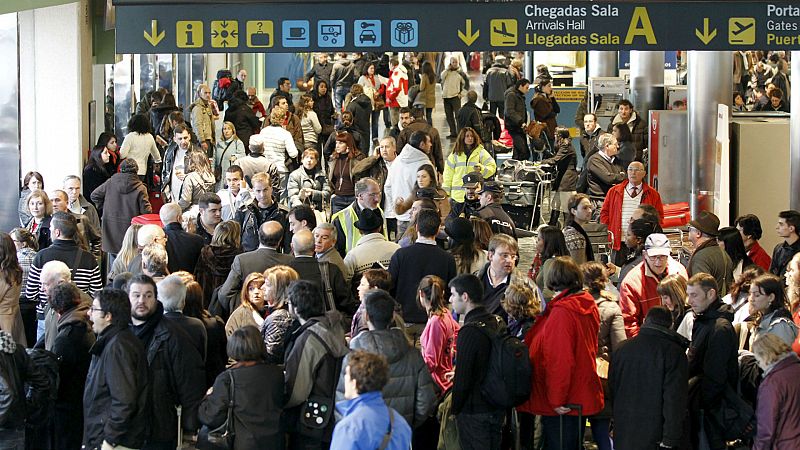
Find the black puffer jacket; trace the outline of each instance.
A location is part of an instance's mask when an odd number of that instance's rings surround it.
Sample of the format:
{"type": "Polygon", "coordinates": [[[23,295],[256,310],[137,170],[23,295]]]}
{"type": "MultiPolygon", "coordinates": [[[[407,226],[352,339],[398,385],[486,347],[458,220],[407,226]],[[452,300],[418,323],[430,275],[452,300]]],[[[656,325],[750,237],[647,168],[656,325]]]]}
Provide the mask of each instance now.
{"type": "Polygon", "coordinates": [[[241,100],[234,97],[229,102],[229,106],[225,113],[224,120],[232,122],[235,127],[237,135],[247,148],[250,138],[253,134],[257,134],[260,130],[260,122],[253,112],[251,107],[241,100]]]}
{"type": "MultiPolygon", "coordinates": [[[[389,364],[389,381],[383,389],[383,397],[388,405],[401,414],[412,427],[419,426],[432,414],[437,403],[437,399],[432,378],[419,350],[409,344],[404,332],[396,327],[388,330],[373,330],[360,333],[350,343],[351,350],[365,350],[369,352],[385,356],[389,364]]],[[[347,365],[348,357],[346,356],[342,366],[342,372],[337,390],[337,401],[344,400],[344,369],[347,365]]]]}
{"type": "Polygon", "coordinates": [[[32,398],[33,402],[38,401],[40,395],[46,394],[49,389],[49,381],[45,374],[39,370],[28,356],[23,347],[16,344],[12,336],[4,331],[0,331],[0,368],[3,374],[0,378],[0,430],[9,429],[16,429],[24,426],[28,407],[26,403],[25,384],[29,385],[35,394],[39,394],[32,398]]]}
{"type": "Polygon", "coordinates": [[[615,436],[615,447],[621,450],[632,449],[657,449],[660,441],[674,448],[683,448],[687,437],[684,428],[687,400],[688,365],[685,353],[688,341],[673,331],[656,325],[644,324],[637,336],[622,344],[612,357],[608,383],[614,406],[613,415],[618,432],[615,436]]]}
{"type": "Polygon", "coordinates": [[[353,114],[353,126],[360,132],[362,136],[369,136],[370,132],[370,124],[372,109],[372,103],[369,97],[364,94],[360,94],[351,100],[346,109],[353,114]]]}
{"type": "Polygon", "coordinates": [[[134,333],[146,342],[146,352],[150,390],[148,418],[149,422],[149,436],[147,440],[148,444],[164,444],[177,445],[177,420],[176,405],[182,405],[182,425],[184,430],[193,431],[198,429],[197,410],[205,391],[205,375],[204,366],[201,356],[192,344],[190,339],[178,325],[163,317],[163,307],[159,301],[156,310],[144,324],[133,327],[134,333]]]}
{"type": "Polygon", "coordinates": [[[237,364],[219,375],[214,383],[213,392],[202,401],[199,410],[199,420],[211,429],[221,426],[226,420],[230,395],[231,373],[233,378],[234,391],[233,426],[236,433],[233,450],[248,450],[253,449],[280,450],[284,449],[284,436],[285,430],[280,420],[284,401],[284,384],[283,372],[279,366],[262,363],[249,363],[237,364]]]}
{"type": "Polygon", "coordinates": [[[528,121],[527,110],[525,102],[525,96],[519,89],[514,86],[512,86],[505,91],[504,115],[505,125],[507,129],[512,129],[519,130],[524,128],[528,121]]]}
{"type": "Polygon", "coordinates": [[[147,427],[147,401],[148,389],[147,364],[144,347],[128,327],[122,328],[112,325],[101,332],[91,349],[92,359],[83,396],[84,414],[84,448],[93,449],[100,448],[104,440],[112,444],[139,449],[144,444],[147,427]]]}

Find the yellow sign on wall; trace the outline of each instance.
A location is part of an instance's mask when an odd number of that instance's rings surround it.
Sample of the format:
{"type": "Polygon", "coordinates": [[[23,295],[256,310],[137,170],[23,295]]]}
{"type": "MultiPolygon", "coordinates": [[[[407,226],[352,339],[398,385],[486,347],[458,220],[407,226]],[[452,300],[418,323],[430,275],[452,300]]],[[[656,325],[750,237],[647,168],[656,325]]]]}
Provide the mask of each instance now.
{"type": "Polygon", "coordinates": [[[490,41],[492,46],[517,46],[518,38],[518,25],[516,19],[493,19],[490,23],[490,41]]]}
{"type": "Polygon", "coordinates": [[[253,48],[268,48],[274,46],[274,28],[272,20],[251,20],[246,23],[247,46],[253,48]]]}
{"type": "Polygon", "coordinates": [[[223,48],[238,47],[239,41],[238,22],[234,20],[211,21],[211,46],[217,48],[223,48]]]}
{"type": "Polygon", "coordinates": [[[176,24],[176,45],[180,48],[198,48],[203,47],[204,44],[203,21],[178,21],[176,24]]]}

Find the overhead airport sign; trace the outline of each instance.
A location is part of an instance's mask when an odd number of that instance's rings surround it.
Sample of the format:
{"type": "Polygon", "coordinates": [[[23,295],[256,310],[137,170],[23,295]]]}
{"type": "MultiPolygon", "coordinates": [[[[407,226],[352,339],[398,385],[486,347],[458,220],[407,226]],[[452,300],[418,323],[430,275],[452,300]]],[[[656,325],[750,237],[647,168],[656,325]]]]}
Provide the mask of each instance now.
{"type": "Polygon", "coordinates": [[[171,53],[337,51],[554,50],[728,50],[763,48],[800,49],[800,3],[701,2],[688,1],[656,3],[564,2],[441,3],[418,4],[342,3],[250,3],[117,5],[117,53],[171,53]]]}

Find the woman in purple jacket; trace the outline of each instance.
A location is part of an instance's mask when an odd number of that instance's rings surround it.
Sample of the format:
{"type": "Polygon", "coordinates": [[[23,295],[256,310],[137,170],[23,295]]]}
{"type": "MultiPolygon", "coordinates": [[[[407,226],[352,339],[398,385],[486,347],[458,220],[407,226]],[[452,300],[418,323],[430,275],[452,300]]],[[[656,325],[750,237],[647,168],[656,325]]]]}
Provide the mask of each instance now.
{"type": "Polygon", "coordinates": [[[763,379],[758,390],[756,417],[758,425],[756,438],[752,450],[783,450],[796,449],[800,438],[800,385],[797,381],[800,377],[800,360],[782,339],[770,333],[765,333],[753,342],[752,349],[759,365],[764,371],[763,379]]]}

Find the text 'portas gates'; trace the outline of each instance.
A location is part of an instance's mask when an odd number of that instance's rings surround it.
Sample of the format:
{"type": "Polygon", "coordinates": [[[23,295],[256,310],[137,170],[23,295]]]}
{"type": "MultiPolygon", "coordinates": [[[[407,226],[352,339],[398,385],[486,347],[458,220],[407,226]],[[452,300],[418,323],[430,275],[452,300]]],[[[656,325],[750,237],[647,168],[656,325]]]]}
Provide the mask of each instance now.
{"type": "Polygon", "coordinates": [[[613,3],[593,2],[413,3],[237,3],[231,2],[170,4],[168,0],[158,4],[130,4],[123,2],[117,6],[116,53],[291,52],[316,51],[438,51],[461,50],[729,50],[763,48],[800,49],[800,3],[716,2],[613,3]]]}

